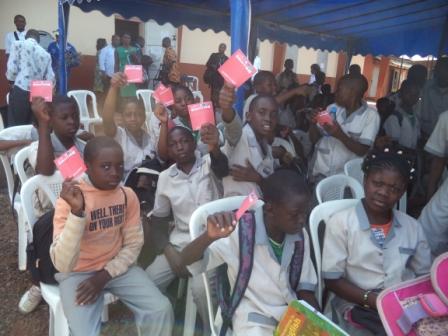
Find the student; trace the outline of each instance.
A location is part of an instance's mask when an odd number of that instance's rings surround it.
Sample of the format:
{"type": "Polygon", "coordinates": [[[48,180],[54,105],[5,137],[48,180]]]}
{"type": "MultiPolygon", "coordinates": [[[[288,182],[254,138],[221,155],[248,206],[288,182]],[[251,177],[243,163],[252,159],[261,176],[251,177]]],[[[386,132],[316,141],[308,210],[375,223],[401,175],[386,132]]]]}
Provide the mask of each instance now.
{"type": "Polygon", "coordinates": [[[145,110],[141,101],[134,97],[122,98],[121,109],[123,116],[123,127],[115,125],[114,117],[120,88],[124,87],[127,83],[127,79],[124,73],[119,72],[114,74],[111,80],[111,84],[104,103],[103,116],[102,115],[105,135],[113,138],[122,146],[125,156],[124,178],[126,179],[131,171],[141,165],[144,159],[148,158],[152,159],[156,156],[154,143],[151,140],[149,135],[143,128],[146,118],[145,110]]]}
{"type": "Polygon", "coordinates": [[[168,299],[161,294],[142,269],[134,265],[143,244],[143,236],[138,199],[131,189],[120,186],[124,169],[123,151],[120,145],[111,138],[102,136],[89,141],[85,149],[84,158],[87,168],[87,175],[78,182],[71,180],[65,181],[55,208],[53,235],[53,242],[50,248],[50,255],[57,271],[55,277],[59,284],[61,299],[72,335],[100,335],[101,317],[104,304],[104,289],[115,295],[133,311],[140,335],[171,335],[173,320],[172,308],[168,299]]]}
{"type": "Polygon", "coordinates": [[[234,87],[226,83],[222,89],[220,95],[220,105],[222,109],[222,117],[224,125],[224,133],[226,140],[223,151],[227,156],[229,160],[230,170],[230,176],[226,176],[223,180],[224,196],[246,195],[253,191],[261,196],[261,191],[259,185],[263,179],[270,175],[274,172],[274,159],[271,144],[272,143],[277,123],[278,104],[273,96],[260,94],[253,99],[250,105],[249,110],[246,116],[247,122],[243,127],[240,119],[233,109],[233,105],[235,98],[235,92],[234,87]]]}
{"type": "MultiPolygon", "coordinates": [[[[190,130],[182,126],[176,126],[168,131],[168,154],[175,163],[166,170],[160,173],[157,188],[154,207],[151,218],[151,226],[154,230],[152,240],[159,255],[146,270],[150,277],[158,287],[164,289],[177,277],[186,277],[188,273],[180,260],[180,250],[190,242],[189,223],[192,213],[198,206],[219,198],[221,194],[217,180],[228,174],[228,164],[226,156],[220,152],[218,130],[214,125],[208,124],[202,127],[200,133],[203,142],[208,145],[209,155],[202,156],[196,150],[196,143],[190,130]],[[174,219],[174,228],[170,229],[171,215],[174,219]]],[[[192,281],[193,285],[193,294],[206,329],[209,325],[207,317],[207,307],[202,277],[194,277],[192,281]]]]}
{"type": "MultiPolygon", "coordinates": [[[[262,182],[264,206],[255,209],[255,244],[253,265],[247,288],[232,318],[233,335],[252,335],[256,336],[271,335],[290,302],[297,298],[305,300],[318,309],[318,305],[313,292],[317,283],[316,273],[310,258],[310,245],[308,235],[304,228],[309,210],[310,195],[305,180],[295,172],[287,170],[279,170],[262,182]],[[289,275],[290,265],[297,242],[303,242],[303,261],[300,275],[296,273],[298,281],[292,286],[290,282],[291,274],[289,275]]],[[[235,283],[240,263],[238,225],[234,225],[234,214],[230,212],[211,214],[207,220],[207,230],[182,250],[182,259],[192,273],[196,274],[213,269],[222,264],[226,264],[230,285],[235,283]]]]}
{"type": "Polygon", "coordinates": [[[376,150],[367,155],[363,164],[365,197],[356,206],[340,212],[331,217],[326,226],[325,237],[323,245],[322,270],[326,285],[336,296],[331,302],[335,322],[352,335],[367,335],[366,329],[377,335],[386,335],[376,310],[376,299],[379,291],[406,280],[428,273],[431,265],[430,251],[422,227],[416,220],[402,212],[395,210],[395,205],[404,193],[411,178],[412,166],[404,156],[386,150],[384,151],[376,150]],[[355,329],[352,322],[364,327],[364,329],[355,329]]]}
{"type": "Polygon", "coordinates": [[[386,135],[403,147],[413,153],[416,150],[418,141],[420,136],[420,127],[415,108],[419,98],[419,86],[415,83],[408,80],[404,80],[401,86],[398,95],[398,103],[395,107],[395,111],[386,120],[384,124],[384,128],[386,135]]]}
{"type": "MultiPolygon", "coordinates": [[[[78,106],[73,98],[69,98],[64,96],[55,96],[51,104],[47,103],[41,98],[34,98],[32,104],[32,109],[38,125],[37,130],[39,140],[31,143],[28,156],[28,160],[35,173],[50,176],[54,173],[56,168],[53,160],[58,157],[72,147],[75,146],[80,153],[84,153],[85,141],[78,137],[80,123],[78,106]]],[[[42,298],[40,289],[38,284],[32,286],[22,297],[19,303],[19,311],[25,314],[33,311],[39,304],[42,298]]],[[[33,204],[36,217],[40,217],[52,209],[51,201],[42,193],[38,191],[33,204]]]]}
{"type": "Polygon", "coordinates": [[[395,105],[394,101],[386,97],[382,97],[377,100],[376,105],[377,111],[380,117],[380,122],[379,131],[376,138],[374,146],[376,148],[383,149],[392,145],[392,140],[386,133],[384,129],[384,125],[387,119],[394,113],[395,109],[395,105]]]}
{"type": "Polygon", "coordinates": [[[310,127],[310,138],[315,145],[315,149],[310,168],[312,179],[316,183],[325,177],[340,173],[343,171],[344,164],[351,159],[364,156],[373,144],[379,129],[380,119],[378,114],[374,109],[370,108],[362,98],[365,92],[367,86],[365,77],[361,76],[344,75],[339,81],[335,95],[336,104],[328,106],[328,110],[336,109],[334,124],[325,124],[323,127],[324,133],[318,128],[314,117],[310,127]]]}

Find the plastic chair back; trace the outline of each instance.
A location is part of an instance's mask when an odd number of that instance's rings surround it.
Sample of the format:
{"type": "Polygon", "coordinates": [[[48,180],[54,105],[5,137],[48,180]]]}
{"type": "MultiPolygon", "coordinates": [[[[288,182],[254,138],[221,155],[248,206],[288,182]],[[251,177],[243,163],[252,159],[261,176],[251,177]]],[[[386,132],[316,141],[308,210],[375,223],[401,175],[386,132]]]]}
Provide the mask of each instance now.
{"type": "Polygon", "coordinates": [[[153,112],[152,109],[152,96],[154,92],[154,90],[146,89],[140,89],[136,91],[136,96],[141,99],[142,99],[145,107],[145,111],[147,115],[147,119],[148,118],[148,114],[150,114],[153,112]]]}
{"type": "Polygon", "coordinates": [[[67,97],[73,97],[76,101],[79,109],[80,115],[80,121],[85,125],[86,129],[93,133],[94,133],[94,128],[89,126],[92,124],[98,124],[102,123],[102,119],[99,115],[97,109],[97,101],[95,93],[91,91],[87,90],[74,90],[67,92],[67,97]],[[92,110],[93,116],[90,116],[87,101],[87,97],[91,97],[92,106],[92,110]]]}
{"type": "Polygon", "coordinates": [[[360,200],[354,199],[343,199],[341,200],[336,200],[325,202],[316,206],[312,211],[310,215],[309,221],[309,225],[311,238],[316,264],[316,270],[318,281],[317,291],[318,301],[322,308],[322,300],[323,286],[321,274],[322,265],[321,240],[318,236],[324,237],[321,235],[319,235],[319,227],[321,222],[323,221],[327,224],[328,219],[334,214],[345,209],[355,206],[360,200]]]}
{"type": "Polygon", "coordinates": [[[29,177],[26,173],[24,165],[29,156],[29,152],[30,148],[31,147],[27,146],[18,151],[14,157],[14,166],[19,177],[21,184],[23,185],[29,177]]]}
{"type": "Polygon", "coordinates": [[[356,158],[347,162],[344,166],[344,171],[345,175],[352,177],[358,181],[361,185],[363,184],[364,176],[364,174],[361,167],[364,159],[362,158],[356,158]]]}
{"type": "Polygon", "coordinates": [[[200,104],[201,103],[205,100],[204,99],[202,92],[198,90],[199,91],[193,91],[192,93],[195,101],[199,100],[200,104]]]}
{"type": "Polygon", "coordinates": [[[190,75],[185,75],[187,76],[183,76],[182,80],[185,86],[187,86],[192,92],[200,90],[199,89],[199,81],[198,77],[190,75]]]}
{"type": "Polygon", "coordinates": [[[346,190],[349,189],[351,193],[352,197],[350,198],[360,199],[364,197],[364,190],[362,185],[358,181],[351,177],[346,175],[339,174],[328,177],[324,179],[317,184],[316,191],[316,196],[319,203],[320,204],[327,201],[344,199],[345,197],[346,190]]]}

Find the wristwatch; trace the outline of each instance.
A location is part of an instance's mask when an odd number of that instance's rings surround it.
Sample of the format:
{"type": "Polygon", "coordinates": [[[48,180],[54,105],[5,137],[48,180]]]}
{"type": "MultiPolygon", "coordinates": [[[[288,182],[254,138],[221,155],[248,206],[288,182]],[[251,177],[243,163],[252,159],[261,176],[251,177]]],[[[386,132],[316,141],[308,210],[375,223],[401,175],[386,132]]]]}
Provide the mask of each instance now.
{"type": "Polygon", "coordinates": [[[363,297],[363,307],[366,308],[370,308],[370,305],[368,303],[368,299],[369,295],[372,291],[370,290],[368,290],[364,292],[363,297]]]}

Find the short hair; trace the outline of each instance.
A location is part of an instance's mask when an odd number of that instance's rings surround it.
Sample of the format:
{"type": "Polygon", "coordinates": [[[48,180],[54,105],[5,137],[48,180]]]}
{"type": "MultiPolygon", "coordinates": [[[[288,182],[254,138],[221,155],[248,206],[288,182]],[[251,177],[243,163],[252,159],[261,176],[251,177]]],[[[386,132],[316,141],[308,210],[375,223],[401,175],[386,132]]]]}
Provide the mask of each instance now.
{"type": "Polygon", "coordinates": [[[392,113],[393,112],[395,108],[395,104],[393,101],[386,97],[381,97],[383,98],[379,98],[376,103],[377,109],[380,109],[381,107],[382,106],[390,112],[392,113]]]}
{"type": "Polygon", "coordinates": [[[61,105],[68,104],[73,106],[78,113],[79,115],[79,107],[76,101],[73,97],[69,97],[62,95],[54,95],[52,99],[52,108],[50,113],[52,113],[61,105]]]}
{"type": "Polygon", "coordinates": [[[346,74],[339,79],[338,85],[345,84],[349,86],[351,88],[355,90],[360,98],[362,98],[367,90],[368,88],[368,82],[366,78],[362,75],[360,75],[346,74]]]}
{"type": "Polygon", "coordinates": [[[128,104],[136,104],[138,112],[139,112],[146,116],[145,112],[146,112],[143,100],[136,97],[122,97],[121,102],[120,110],[123,111],[125,111],[124,110],[128,104]]]}
{"type": "Polygon", "coordinates": [[[305,178],[296,171],[288,169],[279,169],[262,181],[260,188],[261,187],[263,198],[266,202],[281,203],[290,199],[292,195],[303,195],[310,196],[310,190],[305,178]]]}
{"type": "Polygon", "coordinates": [[[26,22],[26,19],[23,15],[19,14],[18,14],[14,16],[14,22],[19,19],[20,19],[20,18],[25,20],[26,22]]]}
{"type": "Polygon", "coordinates": [[[40,40],[40,35],[38,31],[34,29],[29,29],[26,34],[25,37],[25,39],[32,38],[38,42],[39,44],[40,40]]]}
{"type": "Polygon", "coordinates": [[[424,65],[420,64],[414,64],[409,68],[407,76],[407,80],[414,81],[418,83],[421,81],[426,80],[428,72],[427,68],[424,65]]]}
{"type": "Polygon", "coordinates": [[[275,82],[275,77],[273,73],[269,71],[261,70],[255,76],[253,81],[253,85],[256,86],[261,85],[268,80],[274,80],[275,82]]]}
{"type": "Polygon", "coordinates": [[[385,148],[384,150],[378,149],[374,149],[367,154],[362,164],[362,170],[366,176],[373,172],[388,169],[397,171],[403,178],[407,184],[413,177],[415,170],[413,167],[413,162],[410,158],[405,155],[403,150],[399,148],[385,148]]]}
{"type": "Polygon", "coordinates": [[[252,100],[249,105],[249,112],[252,112],[259,100],[264,99],[268,99],[278,107],[278,104],[274,96],[267,94],[257,94],[252,100]]]}
{"type": "Polygon", "coordinates": [[[309,67],[312,69],[318,71],[322,70],[321,69],[319,64],[315,63],[316,64],[313,64],[309,67]]]}
{"type": "Polygon", "coordinates": [[[112,138],[107,136],[98,136],[88,141],[85,147],[83,156],[85,162],[91,162],[97,157],[99,152],[104,148],[116,148],[123,152],[122,148],[119,143],[112,138]]]}
{"type": "Polygon", "coordinates": [[[361,75],[361,67],[357,64],[352,64],[351,66],[350,64],[349,70],[349,74],[356,74],[361,75]]]}
{"type": "Polygon", "coordinates": [[[173,85],[172,88],[173,95],[175,95],[177,91],[184,91],[190,98],[194,99],[194,96],[192,92],[187,86],[180,84],[175,84],[177,85],[173,85]]]}
{"type": "Polygon", "coordinates": [[[176,132],[174,131],[179,131],[187,135],[187,137],[191,138],[192,141],[195,142],[194,136],[192,132],[189,128],[188,128],[184,126],[179,125],[172,127],[168,132],[168,137],[170,137],[172,133],[176,132]]]}
{"type": "Polygon", "coordinates": [[[420,89],[420,88],[417,82],[407,79],[401,83],[400,90],[400,92],[407,91],[413,89],[417,91],[417,93],[420,89]]]}

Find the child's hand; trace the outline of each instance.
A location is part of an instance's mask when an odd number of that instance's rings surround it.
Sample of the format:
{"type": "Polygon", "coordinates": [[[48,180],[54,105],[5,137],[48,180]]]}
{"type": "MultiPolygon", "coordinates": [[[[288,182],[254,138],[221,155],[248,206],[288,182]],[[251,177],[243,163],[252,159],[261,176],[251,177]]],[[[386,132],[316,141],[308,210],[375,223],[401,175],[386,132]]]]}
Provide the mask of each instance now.
{"type": "Polygon", "coordinates": [[[233,232],[235,228],[237,223],[235,217],[235,215],[231,212],[219,212],[221,213],[216,213],[207,217],[207,234],[210,239],[215,240],[229,236],[233,232]]]}
{"type": "Polygon", "coordinates": [[[330,135],[337,139],[341,139],[341,138],[344,134],[338,122],[334,120],[332,124],[323,124],[322,126],[325,131],[330,135]]]}
{"type": "Polygon", "coordinates": [[[236,182],[237,181],[254,182],[258,184],[262,181],[262,177],[254,168],[248,160],[246,160],[246,162],[247,166],[235,165],[233,165],[230,169],[230,174],[236,182]]]}
{"type": "Polygon", "coordinates": [[[80,305],[84,305],[93,304],[97,299],[104,287],[111,278],[109,274],[105,269],[96,273],[91,277],[81,282],[77,288],[76,293],[76,304],[80,305]]]}
{"type": "Polygon", "coordinates": [[[60,197],[63,199],[69,204],[71,208],[71,212],[76,216],[81,217],[84,209],[84,198],[81,190],[79,187],[78,182],[71,180],[73,179],[68,179],[63,183],[60,197]]]}
{"type": "Polygon", "coordinates": [[[219,104],[222,109],[232,109],[235,101],[235,87],[228,83],[225,83],[220,92],[219,97],[219,104]]]}
{"type": "Polygon", "coordinates": [[[163,124],[164,124],[168,123],[168,119],[169,119],[168,113],[164,105],[159,103],[156,103],[154,110],[154,113],[157,119],[163,124]]]}
{"type": "Polygon", "coordinates": [[[201,127],[200,132],[202,142],[208,145],[208,151],[211,152],[214,150],[219,149],[219,132],[216,126],[212,124],[205,124],[201,127]]]}
{"type": "Polygon", "coordinates": [[[283,147],[279,146],[272,146],[272,153],[273,157],[277,159],[281,159],[286,153],[286,151],[283,147]]]}
{"type": "Polygon", "coordinates": [[[165,248],[164,253],[171,268],[178,278],[179,277],[183,278],[191,276],[187,269],[182,260],[181,253],[174,248],[171,244],[168,244],[165,248]]]}
{"type": "Polygon", "coordinates": [[[48,103],[41,97],[34,97],[32,101],[31,108],[37,120],[39,125],[41,125],[48,124],[50,120],[50,107],[48,103]]]}
{"type": "Polygon", "coordinates": [[[121,72],[114,73],[111,79],[110,82],[111,87],[118,88],[122,87],[127,85],[127,78],[125,74],[121,72]]]}

